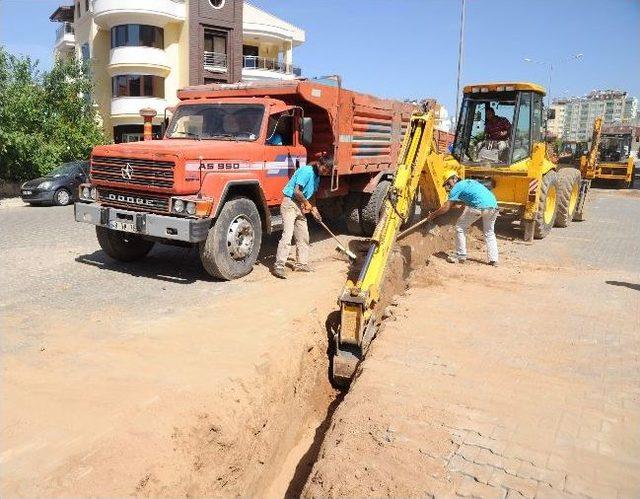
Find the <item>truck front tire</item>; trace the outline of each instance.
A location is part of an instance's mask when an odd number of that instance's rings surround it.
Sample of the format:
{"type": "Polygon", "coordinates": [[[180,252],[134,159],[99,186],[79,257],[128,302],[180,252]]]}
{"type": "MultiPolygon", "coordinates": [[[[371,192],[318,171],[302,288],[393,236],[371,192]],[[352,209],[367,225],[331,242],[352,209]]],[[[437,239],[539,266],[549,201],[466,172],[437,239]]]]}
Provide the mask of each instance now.
{"type": "Polygon", "coordinates": [[[259,212],[254,202],[246,197],[237,197],[225,203],[209,232],[206,240],[200,243],[199,248],[200,259],[206,271],[213,277],[225,280],[233,280],[244,276],[250,273],[256,261],[260,250],[262,237],[262,225],[259,212]]]}
{"type": "Polygon", "coordinates": [[[107,255],[116,260],[124,262],[131,262],[142,258],[147,255],[154,245],[154,242],[143,239],[140,235],[112,230],[101,226],[96,226],[96,233],[99,244],[102,249],[107,255]]]}

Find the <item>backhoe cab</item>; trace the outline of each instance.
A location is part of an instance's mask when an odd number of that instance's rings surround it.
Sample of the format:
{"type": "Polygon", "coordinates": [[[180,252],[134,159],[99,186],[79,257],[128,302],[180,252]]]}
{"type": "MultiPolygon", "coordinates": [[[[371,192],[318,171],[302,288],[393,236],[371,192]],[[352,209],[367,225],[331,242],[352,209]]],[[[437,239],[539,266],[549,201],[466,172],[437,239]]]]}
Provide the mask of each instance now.
{"type": "Polygon", "coordinates": [[[493,190],[503,213],[511,213],[520,218],[524,231],[524,239],[530,241],[534,238],[544,238],[554,226],[566,226],[573,218],[578,218],[588,187],[583,181],[577,168],[560,169],[547,156],[543,133],[544,118],[543,99],[545,91],[541,86],[531,83],[492,83],[471,85],[464,88],[464,95],[452,154],[464,170],[466,178],[477,179],[493,190]]]}

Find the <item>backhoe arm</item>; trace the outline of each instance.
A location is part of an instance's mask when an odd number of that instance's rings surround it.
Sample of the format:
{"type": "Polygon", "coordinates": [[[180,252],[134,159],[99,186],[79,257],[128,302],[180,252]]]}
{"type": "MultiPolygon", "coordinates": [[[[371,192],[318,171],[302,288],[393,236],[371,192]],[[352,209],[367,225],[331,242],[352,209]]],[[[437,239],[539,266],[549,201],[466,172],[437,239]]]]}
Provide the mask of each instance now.
{"type": "Polygon", "coordinates": [[[335,336],[336,353],[333,359],[333,378],[335,383],[341,385],[348,384],[359,362],[364,356],[369,345],[375,334],[376,325],[374,314],[375,306],[379,302],[384,279],[393,247],[400,228],[408,219],[419,188],[430,201],[429,205],[440,205],[446,198],[446,194],[440,183],[444,168],[444,161],[441,155],[437,154],[434,139],[434,115],[432,111],[412,115],[398,158],[395,176],[384,204],[383,214],[375,230],[362,268],[356,283],[348,280],[339,299],[341,319],[340,327],[335,336]]]}

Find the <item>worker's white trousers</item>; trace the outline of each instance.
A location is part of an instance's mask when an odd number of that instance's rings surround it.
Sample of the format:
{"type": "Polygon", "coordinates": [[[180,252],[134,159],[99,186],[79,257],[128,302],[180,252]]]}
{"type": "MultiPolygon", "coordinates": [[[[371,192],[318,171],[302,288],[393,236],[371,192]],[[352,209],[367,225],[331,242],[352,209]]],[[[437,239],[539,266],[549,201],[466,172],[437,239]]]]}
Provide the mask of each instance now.
{"type": "Polygon", "coordinates": [[[292,238],[295,238],[297,263],[301,265],[308,265],[309,261],[310,242],[307,221],[306,217],[297,203],[290,198],[286,196],[283,199],[280,209],[283,225],[283,232],[277,249],[276,260],[276,266],[284,266],[288,258],[291,247],[292,238]]]}
{"type": "Polygon", "coordinates": [[[466,234],[468,227],[481,218],[483,223],[483,230],[487,251],[487,257],[490,262],[498,262],[498,248],[494,228],[497,217],[499,212],[498,209],[479,209],[466,207],[457,221],[456,226],[456,252],[458,258],[466,258],[467,254],[466,243],[466,234]]]}

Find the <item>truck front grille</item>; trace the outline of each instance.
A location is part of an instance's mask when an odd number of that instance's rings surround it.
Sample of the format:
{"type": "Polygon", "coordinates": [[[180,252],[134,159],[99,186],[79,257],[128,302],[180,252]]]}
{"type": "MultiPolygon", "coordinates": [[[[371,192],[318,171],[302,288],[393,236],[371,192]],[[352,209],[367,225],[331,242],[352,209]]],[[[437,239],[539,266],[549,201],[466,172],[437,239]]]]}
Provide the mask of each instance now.
{"type": "Polygon", "coordinates": [[[147,211],[169,213],[169,196],[155,195],[149,195],[148,193],[134,192],[128,192],[98,187],[98,199],[103,205],[126,209],[141,211],[147,211]]]}
{"type": "Polygon", "coordinates": [[[153,187],[172,188],[174,185],[174,169],[175,163],[172,161],[160,161],[129,158],[125,158],[98,156],[93,156],[91,163],[91,178],[97,180],[102,180],[127,185],[139,185],[153,187]]]}

